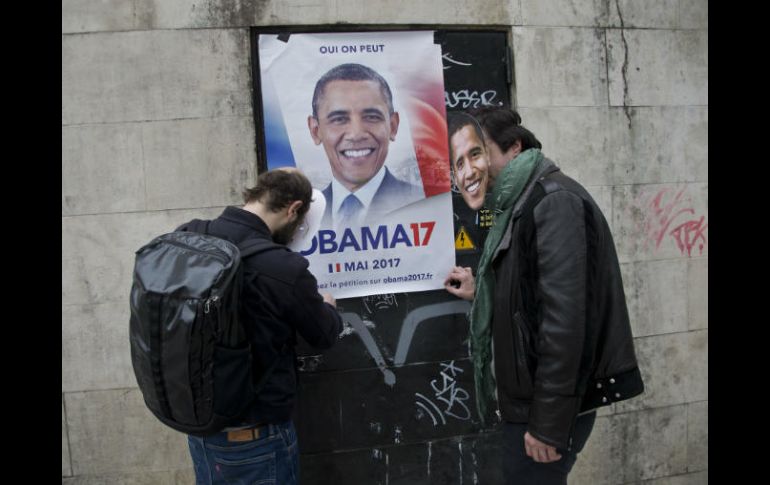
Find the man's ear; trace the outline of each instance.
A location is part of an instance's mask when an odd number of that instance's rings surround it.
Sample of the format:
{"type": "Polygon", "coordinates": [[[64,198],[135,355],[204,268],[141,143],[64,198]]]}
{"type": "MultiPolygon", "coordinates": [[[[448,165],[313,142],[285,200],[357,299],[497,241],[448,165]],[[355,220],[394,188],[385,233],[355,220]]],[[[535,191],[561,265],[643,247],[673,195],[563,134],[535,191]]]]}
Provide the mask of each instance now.
{"type": "Polygon", "coordinates": [[[395,138],[397,133],[400,120],[398,112],[394,112],[394,113],[390,115],[390,130],[391,128],[390,139],[391,141],[395,141],[395,138]]]}
{"type": "Polygon", "coordinates": [[[318,121],[314,116],[310,115],[307,120],[308,126],[310,133],[315,145],[319,145],[322,141],[318,134],[319,129],[319,125],[318,121]]]}
{"type": "Polygon", "coordinates": [[[521,140],[517,140],[508,150],[505,155],[506,155],[508,160],[511,160],[521,153],[522,149],[522,144],[521,140]]]}
{"type": "Polygon", "coordinates": [[[298,214],[299,209],[303,206],[303,202],[299,200],[295,200],[297,201],[294,201],[288,206],[287,215],[291,217],[294,214],[298,214]]]}

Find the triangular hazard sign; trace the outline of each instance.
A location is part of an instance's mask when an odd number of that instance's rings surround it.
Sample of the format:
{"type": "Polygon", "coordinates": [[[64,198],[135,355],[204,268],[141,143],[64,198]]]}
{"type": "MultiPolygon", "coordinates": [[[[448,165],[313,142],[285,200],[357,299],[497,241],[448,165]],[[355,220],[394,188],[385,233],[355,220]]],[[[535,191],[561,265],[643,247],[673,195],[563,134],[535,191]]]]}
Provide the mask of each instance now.
{"type": "Polygon", "coordinates": [[[455,240],[455,249],[458,250],[475,249],[475,246],[468,233],[465,228],[461,226],[455,240]]]}

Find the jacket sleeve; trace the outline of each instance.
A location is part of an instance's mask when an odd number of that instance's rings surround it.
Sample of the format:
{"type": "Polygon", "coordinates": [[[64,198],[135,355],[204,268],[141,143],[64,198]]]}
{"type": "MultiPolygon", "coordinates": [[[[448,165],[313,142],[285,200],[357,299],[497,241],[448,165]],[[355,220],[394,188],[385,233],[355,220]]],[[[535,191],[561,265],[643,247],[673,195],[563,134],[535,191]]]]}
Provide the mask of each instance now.
{"type": "Polygon", "coordinates": [[[538,360],[535,376],[533,399],[530,409],[528,430],[532,436],[550,445],[564,449],[569,448],[573,424],[580,407],[580,397],[577,390],[585,337],[586,314],[587,244],[583,200],[575,194],[561,190],[546,195],[534,209],[537,247],[538,291],[541,299],[542,319],[535,344],[538,360]]]}
{"type": "Polygon", "coordinates": [[[303,267],[296,279],[289,298],[292,302],[288,309],[291,318],[298,333],[305,339],[307,343],[316,348],[323,349],[331,347],[336,341],[342,330],[342,319],[335,307],[325,302],[318,292],[316,279],[307,269],[308,264],[305,259],[303,267]]]}

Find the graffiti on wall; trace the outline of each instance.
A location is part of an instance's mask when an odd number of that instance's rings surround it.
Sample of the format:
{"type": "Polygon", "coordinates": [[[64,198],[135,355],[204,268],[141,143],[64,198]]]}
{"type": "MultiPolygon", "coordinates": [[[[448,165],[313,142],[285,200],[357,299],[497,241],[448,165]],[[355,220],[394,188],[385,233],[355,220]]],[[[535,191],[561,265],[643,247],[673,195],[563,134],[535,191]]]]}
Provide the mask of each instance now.
{"type": "Polygon", "coordinates": [[[702,255],[704,250],[707,246],[707,232],[708,224],[705,215],[695,210],[691,197],[687,193],[687,187],[677,188],[668,187],[654,192],[643,193],[637,200],[635,205],[642,209],[643,220],[640,229],[645,237],[645,249],[653,245],[656,250],[660,249],[661,245],[669,238],[674,241],[681,254],[689,257],[695,255],[702,255]]]}
{"type": "MultiPolygon", "coordinates": [[[[438,317],[455,314],[464,314],[471,308],[468,301],[453,301],[449,302],[426,305],[409,312],[403,320],[394,358],[391,363],[396,366],[403,365],[406,361],[416,329],[425,321],[438,317]]],[[[344,335],[355,333],[360,339],[369,354],[374,360],[383,375],[384,380],[387,385],[392,387],[396,382],[396,377],[388,367],[387,359],[377,343],[373,334],[370,330],[371,323],[367,325],[369,320],[353,312],[345,312],[341,314],[346,327],[353,330],[343,330],[344,335]]],[[[380,303],[382,309],[388,309],[398,305],[394,295],[378,295],[364,301],[364,305],[367,310],[374,308],[380,303]]],[[[312,370],[309,367],[302,370],[312,370]]]]}
{"type": "Polygon", "coordinates": [[[498,93],[494,90],[489,90],[482,92],[475,90],[464,89],[459,91],[445,92],[445,103],[448,108],[458,108],[462,109],[477,108],[480,106],[494,105],[499,106],[503,104],[496,100],[498,93]]]}
{"type": "MultiPolygon", "coordinates": [[[[342,312],[343,328],[340,338],[344,338],[350,335],[356,335],[364,346],[366,350],[382,373],[385,383],[389,386],[393,386],[397,379],[388,366],[400,366],[406,363],[415,333],[425,322],[436,318],[458,314],[463,316],[470,310],[470,302],[459,300],[430,304],[419,307],[407,313],[402,320],[394,355],[392,355],[377,342],[376,323],[372,320],[375,314],[398,308],[399,304],[395,294],[371,295],[362,299],[363,311],[361,315],[354,312],[342,312]]],[[[298,356],[299,370],[305,372],[315,372],[324,361],[322,354],[298,356]]]]}
{"type": "Polygon", "coordinates": [[[463,62],[452,58],[452,52],[448,52],[442,55],[442,59],[450,64],[444,64],[442,69],[447,70],[453,67],[452,65],[460,66],[464,66],[468,67],[474,65],[471,63],[463,62]]]}
{"type": "MultiPolygon", "coordinates": [[[[459,89],[461,90],[445,91],[445,103],[447,108],[452,109],[458,108],[463,109],[476,108],[489,105],[502,106],[502,101],[498,100],[498,94],[496,90],[492,89],[482,91],[471,89],[459,89]]],[[[452,58],[452,54],[448,52],[444,54],[442,58],[445,62],[442,69],[446,70],[452,68],[453,66],[472,67],[472,63],[462,61],[452,58]]]]}
{"type": "Polygon", "coordinates": [[[468,392],[460,386],[456,380],[457,375],[464,372],[460,367],[456,366],[454,361],[441,363],[440,379],[431,380],[430,385],[432,392],[432,399],[419,392],[414,393],[417,400],[415,404],[418,408],[418,420],[427,415],[431,419],[434,426],[438,425],[439,419],[443,425],[447,424],[446,416],[461,420],[469,420],[471,416],[467,403],[470,396],[468,392]],[[442,405],[436,405],[437,400],[442,405]]]}
{"type": "Polygon", "coordinates": [[[398,307],[398,302],[395,294],[381,294],[365,296],[362,299],[366,312],[371,315],[377,311],[386,310],[398,307]]]}

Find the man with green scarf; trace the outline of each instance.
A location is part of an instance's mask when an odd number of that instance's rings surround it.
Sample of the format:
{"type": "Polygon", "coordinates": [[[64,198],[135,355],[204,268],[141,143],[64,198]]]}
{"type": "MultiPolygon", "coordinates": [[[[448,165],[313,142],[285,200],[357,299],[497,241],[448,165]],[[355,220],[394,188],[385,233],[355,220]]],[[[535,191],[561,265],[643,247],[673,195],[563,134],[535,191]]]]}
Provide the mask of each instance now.
{"type": "Polygon", "coordinates": [[[474,278],[471,268],[455,267],[445,279],[446,290],[463,299],[472,300],[470,337],[479,416],[486,422],[496,397],[499,417],[504,421],[503,472],[510,483],[566,484],[566,479],[593,428],[597,408],[643,393],[643,382],[637,365],[618,260],[609,227],[598,206],[580,184],[563,174],[553,162],[542,155],[540,142],[523,125],[517,112],[503,108],[482,108],[469,114],[453,112],[448,130],[453,179],[467,205],[476,211],[485,205],[491,209],[494,219],[474,278]]]}

